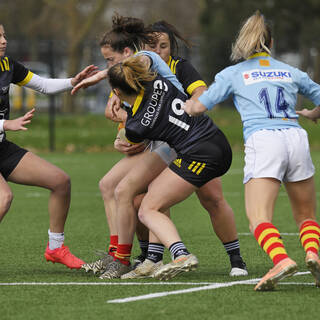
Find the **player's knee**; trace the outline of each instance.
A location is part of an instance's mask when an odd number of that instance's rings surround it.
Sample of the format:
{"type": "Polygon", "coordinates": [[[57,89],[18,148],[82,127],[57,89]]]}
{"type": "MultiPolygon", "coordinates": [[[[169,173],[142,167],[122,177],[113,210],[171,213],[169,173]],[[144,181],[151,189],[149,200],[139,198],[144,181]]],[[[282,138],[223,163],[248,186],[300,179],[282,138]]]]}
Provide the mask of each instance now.
{"type": "Polygon", "coordinates": [[[55,191],[66,193],[70,193],[71,191],[71,180],[70,178],[65,172],[61,171],[55,177],[55,181],[53,189],[55,191]]]}
{"type": "Polygon", "coordinates": [[[207,196],[200,198],[201,205],[208,211],[211,212],[220,212],[220,209],[224,207],[225,205],[225,201],[223,197],[224,196],[220,197],[215,196],[215,197],[210,196],[207,196]]]}
{"type": "Polygon", "coordinates": [[[9,209],[13,200],[13,194],[10,189],[9,191],[3,191],[1,192],[0,201],[0,221],[7,212],[9,209]]]}
{"type": "Polygon", "coordinates": [[[103,198],[105,199],[109,199],[114,197],[114,182],[110,179],[107,177],[103,177],[99,182],[99,188],[103,198]]]}

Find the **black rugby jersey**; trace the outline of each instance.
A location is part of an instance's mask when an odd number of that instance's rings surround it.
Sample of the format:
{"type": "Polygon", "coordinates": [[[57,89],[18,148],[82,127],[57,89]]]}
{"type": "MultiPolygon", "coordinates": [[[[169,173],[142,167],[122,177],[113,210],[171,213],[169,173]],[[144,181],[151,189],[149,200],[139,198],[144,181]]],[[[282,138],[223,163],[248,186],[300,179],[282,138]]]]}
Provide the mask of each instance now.
{"type": "Polygon", "coordinates": [[[172,73],[176,75],[177,78],[182,85],[184,90],[189,96],[190,97],[195,89],[201,86],[206,86],[206,84],[198,72],[192,65],[190,62],[180,57],[178,57],[170,56],[168,63],[169,68],[171,69],[172,73]]]}
{"type": "Polygon", "coordinates": [[[141,91],[132,107],[128,113],[128,117],[126,123],[126,136],[129,142],[134,143],[139,143],[145,139],[154,140],[161,140],[166,142],[179,153],[184,154],[191,150],[199,141],[203,141],[211,137],[218,129],[211,119],[206,114],[196,117],[191,117],[180,108],[187,97],[177,89],[171,82],[159,75],[152,81],[147,83],[144,90],[141,91]]]}
{"type": "MultiPolygon", "coordinates": [[[[23,86],[25,84],[31,79],[33,73],[31,72],[21,64],[17,62],[6,56],[0,59],[0,120],[4,119],[8,120],[10,115],[9,91],[10,87],[10,83],[12,83],[23,86]]],[[[5,133],[0,131],[0,142],[5,141],[5,133]]]]}
{"type": "Polygon", "coordinates": [[[23,85],[27,83],[30,79],[32,75],[30,71],[21,64],[17,62],[6,56],[0,59],[0,119],[9,119],[10,111],[9,97],[9,93],[10,83],[18,84],[19,85],[23,85]]]}

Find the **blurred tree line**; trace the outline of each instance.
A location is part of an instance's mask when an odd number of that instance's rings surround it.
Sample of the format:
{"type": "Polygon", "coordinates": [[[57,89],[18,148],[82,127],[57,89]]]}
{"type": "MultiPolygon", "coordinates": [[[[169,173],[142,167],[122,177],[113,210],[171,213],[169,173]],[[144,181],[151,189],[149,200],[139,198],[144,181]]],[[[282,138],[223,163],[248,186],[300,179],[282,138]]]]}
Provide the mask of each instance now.
{"type": "MultiPolygon", "coordinates": [[[[103,33],[110,28],[112,15],[116,12],[120,14],[141,18],[148,24],[163,19],[176,26],[181,33],[195,44],[194,48],[190,51],[183,49],[179,53],[192,61],[202,74],[208,83],[212,82],[214,75],[219,71],[230,64],[231,45],[238,33],[241,23],[258,9],[272,22],[274,38],[275,38],[274,53],[277,57],[287,54],[291,54],[292,62],[310,74],[316,82],[320,82],[320,21],[318,17],[320,13],[320,0],[176,0],[160,0],[156,1],[142,0],[0,0],[0,21],[4,26],[9,39],[8,53],[14,58],[22,61],[31,60],[44,62],[52,66],[51,74],[55,76],[73,76],[86,65],[94,63],[104,67],[98,44],[98,40],[103,33]]],[[[66,93],[64,104],[64,111],[73,112],[79,104],[74,102],[80,96],[72,97],[66,93]]]]}
{"type": "Polygon", "coordinates": [[[320,82],[320,21],[319,17],[320,13],[320,0],[240,0],[203,0],[200,16],[201,52],[203,59],[206,63],[202,70],[205,77],[211,81],[216,73],[230,64],[231,45],[234,41],[239,31],[241,24],[252,14],[258,9],[264,14],[271,24],[274,38],[274,45],[273,52],[277,57],[287,53],[293,54],[296,58],[293,62],[298,67],[305,71],[309,72],[316,82],[320,82]]]}

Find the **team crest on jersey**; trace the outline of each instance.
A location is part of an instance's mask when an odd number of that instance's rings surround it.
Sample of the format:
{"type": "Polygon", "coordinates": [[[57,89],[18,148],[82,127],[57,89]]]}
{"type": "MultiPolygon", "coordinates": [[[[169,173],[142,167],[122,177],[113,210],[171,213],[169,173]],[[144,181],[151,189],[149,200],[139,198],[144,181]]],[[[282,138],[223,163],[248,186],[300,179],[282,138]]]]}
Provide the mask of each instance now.
{"type": "Polygon", "coordinates": [[[242,74],[245,85],[249,85],[264,81],[280,82],[284,82],[291,83],[293,82],[291,73],[287,70],[283,70],[277,69],[270,70],[254,69],[256,70],[251,70],[243,72],[242,74]]]}

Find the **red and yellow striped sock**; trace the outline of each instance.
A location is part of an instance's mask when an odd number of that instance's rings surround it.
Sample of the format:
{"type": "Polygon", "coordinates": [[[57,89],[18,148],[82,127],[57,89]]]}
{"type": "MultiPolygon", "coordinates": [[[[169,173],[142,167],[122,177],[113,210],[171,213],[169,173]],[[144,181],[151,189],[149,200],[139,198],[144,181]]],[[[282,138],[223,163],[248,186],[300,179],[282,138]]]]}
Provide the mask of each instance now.
{"type": "Polygon", "coordinates": [[[117,250],[115,253],[114,257],[122,263],[126,265],[129,265],[130,263],[130,258],[131,254],[132,244],[118,244],[117,250]]]}
{"type": "Polygon", "coordinates": [[[311,251],[317,254],[318,255],[319,248],[320,228],[319,224],[316,221],[312,220],[308,220],[303,223],[300,228],[300,240],[305,251],[306,252],[311,251]]]}
{"type": "Polygon", "coordinates": [[[261,223],[255,228],[254,235],[259,244],[272,260],[275,265],[285,258],[288,258],[288,256],[285,249],[279,232],[275,226],[271,223],[261,223]]]}
{"type": "Polygon", "coordinates": [[[117,249],[118,243],[118,235],[110,235],[110,243],[108,249],[108,254],[114,257],[114,255],[117,249]]]}

